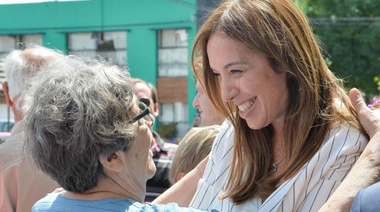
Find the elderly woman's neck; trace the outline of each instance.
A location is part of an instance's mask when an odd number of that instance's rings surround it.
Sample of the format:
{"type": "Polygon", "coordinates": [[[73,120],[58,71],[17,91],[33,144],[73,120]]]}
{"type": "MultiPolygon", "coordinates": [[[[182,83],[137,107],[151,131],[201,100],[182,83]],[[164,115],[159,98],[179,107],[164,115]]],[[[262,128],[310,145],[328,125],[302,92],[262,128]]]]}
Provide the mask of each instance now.
{"type": "Polygon", "coordinates": [[[139,202],[143,202],[145,197],[145,189],[137,189],[137,191],[135,187],[128,187],[124,186],[124,187],[120,186],[111,179],[107,180],[100,180],[97,186],[83,193],[72,192],[66,191],[62,193],[62,196],[68,198],[72,199],[87,200],[98,200],[108,198],[121,198],[125,199],[126,198],[139,202]]]}

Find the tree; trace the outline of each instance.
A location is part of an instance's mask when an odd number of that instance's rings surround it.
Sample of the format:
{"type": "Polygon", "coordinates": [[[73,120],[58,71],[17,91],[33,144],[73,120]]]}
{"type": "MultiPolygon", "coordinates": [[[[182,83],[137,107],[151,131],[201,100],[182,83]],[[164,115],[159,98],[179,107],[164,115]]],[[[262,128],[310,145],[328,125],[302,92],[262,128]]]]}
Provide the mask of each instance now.
{"type": "Polygon", "coordinates": [[[332,71],[338,76],[345,79],[345,87],[349,88],[356,87],[365,92],[369,96],[378,95],[378,86],[374,79],[379,79],[380,67],[380,45],[378,44],[380,40],[380,9],[380,1],[376,0],[321,0],[317,1],[313,0],[299,0],[295,2],[297,3],[310,19],[316,34],[322,43],[327,64],[332,71]]]}

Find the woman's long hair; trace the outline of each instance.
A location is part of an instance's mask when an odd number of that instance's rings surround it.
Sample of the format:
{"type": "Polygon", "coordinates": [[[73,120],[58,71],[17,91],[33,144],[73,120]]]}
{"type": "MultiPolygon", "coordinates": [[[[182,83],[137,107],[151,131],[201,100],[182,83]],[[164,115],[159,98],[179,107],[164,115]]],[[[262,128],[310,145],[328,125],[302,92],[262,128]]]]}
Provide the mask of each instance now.
{"type": "Polygon", "coordinates": [[[205,91],[217,110],[231,121],[235,129],[234,147],[234,156],[229,177],[222,198],[231,198],[234,203],[239,204],[253,197],[266,198],[282,183],[296,174],[301,168],[321,147],[333,123],[339,123],[348,122],[360,130],[360,127],[355,112],[343,88],[340,80],[330,71],[326,65],[317,40],[314,35],[306,17],[290,0],[229,0],[220,4],[210,15],[197,34],[192,55],[193,66],[195,58],[203,56],[203,74],[205,91]],[[258,130],[253,130],[249,128],[245,120],[236,115],[238,110],[236,106],[228,102],[223,102],[220,93],[220,86],[210,67],[206,47],[212,33],[221,33],[243,44],[253,51],[258,51],[265,54],[270,65],[275,72],[287,71],[286,81],[289,99],[286,114],[283,132],[285,141],[286,165],[283,172],[277,177],[268,176],[272,158],[272,140],[274,128],[270,125],[258,130]]]}

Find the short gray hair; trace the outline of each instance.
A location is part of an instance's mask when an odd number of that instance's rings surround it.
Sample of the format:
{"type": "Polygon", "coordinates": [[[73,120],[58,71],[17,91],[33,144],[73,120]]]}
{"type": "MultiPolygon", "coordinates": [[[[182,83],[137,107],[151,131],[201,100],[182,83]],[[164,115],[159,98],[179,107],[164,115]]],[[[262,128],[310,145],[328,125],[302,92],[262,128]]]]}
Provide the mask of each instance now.
{"type": "Polygon", "coordinates": [[[130,80],[129,71],[108,64],[104,61],[86,60],[72,56],[66,56],[58,63],[53,64],[40,71],[33,80],[31,89],[26,93],[24,110],[25,114],[25,128],[26,148],[37,167],[48,174],[66,190],[82,193],[97,185],[98,180],[102,173],[102,166],[99,161],[99,156],[109,156],[120,150],[128,151],[136,135],[136,125],[129,122],[133,114],[132,109],[137,103],[130,80]]]}
{"type": "Polygon", "coordinates": [[[29,89],[29,83],[34,74],[40,70],[43,66],[50,62],[54,61],[55,58],[62,56],[62,55],[59,51],[51,49],[41,46],[33,44],[27,44],[24,49],[16,49],[11,51],[7,56],[4,61],[4,67],[5,77],[8,84],[9,95],[11,100],[15,102],[17,109],[20,109],[20,105],[21,99],[14,99],[25,91],[29,89]]]}

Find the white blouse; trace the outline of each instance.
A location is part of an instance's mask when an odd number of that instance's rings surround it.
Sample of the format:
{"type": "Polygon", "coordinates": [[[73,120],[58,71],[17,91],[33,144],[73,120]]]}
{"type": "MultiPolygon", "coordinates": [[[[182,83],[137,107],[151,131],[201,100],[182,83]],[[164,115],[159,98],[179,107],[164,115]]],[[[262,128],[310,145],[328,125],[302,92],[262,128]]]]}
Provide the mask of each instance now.
{"type": "Polygon", "coordinates": [[[368,142],[365,136],[358,130],[349,126],[337,126],[332,129],[320,150],[304,165],[296,175],[284,183],[277,189],[263,202],[258,198],[254,198],[238,205],[233,204],[229,198],[221,200],[217,197],[227,181],[233,157],[234,140],[234,132],[233,127],[230,122],[226,121],[222,125],[220,132],[214,142],[209,158],[203,178],[199,181],[196,193],[190,205],[192,207],[206,210],[209,209],[216,209],[223,212],[230,211],[235,211],[239,212],[244,211],[282,211],[286,212],[291,211],[318,211],[340,184],[346,176],[358,158],[368,142]]]}

